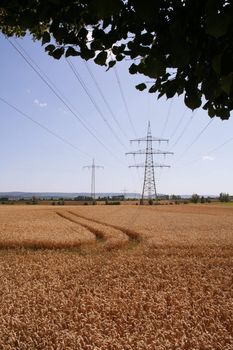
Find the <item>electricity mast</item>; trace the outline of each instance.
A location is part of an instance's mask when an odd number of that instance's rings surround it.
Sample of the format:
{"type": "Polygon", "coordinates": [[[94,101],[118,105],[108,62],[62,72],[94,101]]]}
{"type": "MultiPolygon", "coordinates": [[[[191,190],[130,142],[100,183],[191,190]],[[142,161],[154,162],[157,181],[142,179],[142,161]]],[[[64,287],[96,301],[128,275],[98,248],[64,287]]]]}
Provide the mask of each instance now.
{"type": "Polygon", "coordinates": [[[93,160],[92,165],[89,165],[82,167],[85,168],[91,169],[91,197],[93,200],[94,203],[95,201],[95,169],[100,169],[100,168],[104,169],[104,167],[103,166],[95,165],[95,161],[93,157],[93,160]]]}
{"type": "Polygon", "coordinates": [[[121,191],[124,197],[124,201],[126,198],[127,190],[124,186],[124,190],[123,188],[121,191]]]}
{"type": "Polygon", "coordinates": [[[173,154],[174,153],[157,149],[153,149],[153,142],[167,142],[170,140],[159,138],[153,137],[151,131],[150,122],[149,120],[148,125],[147,136],[141,138],[130,140],[130,142],[138,142],[140,145],[140,142],[146,142],[146,149],[136,151],[132,152],[127,152],[126,155],[130,154],[134,155],[146,155],[145,163],[141,164],[137,164],[129,166],[130,168],[133,167],[139,168],[140,167],[144,168],[144,177],[142,193],[141,200],[141,204],[143,204],[146,197],[150,200],[157,199],[157,194],[155,182],[154,168],[159,168],[170,167],[169,165],[154,163],[153,156],[154,154],[161,155],[173,154]]]}

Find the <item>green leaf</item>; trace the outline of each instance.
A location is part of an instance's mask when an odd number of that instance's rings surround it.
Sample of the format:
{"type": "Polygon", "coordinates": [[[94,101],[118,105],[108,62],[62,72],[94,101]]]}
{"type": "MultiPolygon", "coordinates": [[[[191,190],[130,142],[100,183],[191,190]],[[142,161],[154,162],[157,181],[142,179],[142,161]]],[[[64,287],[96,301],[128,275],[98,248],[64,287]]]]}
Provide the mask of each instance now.
{"type": "Polygon", "coordinates": [[[146,84],[144,83],[140,83],[142,84],[139,84],[135,86],[137,90],[138,89],[140,91],[142,91],[147,88],[146,84]]]}
{"type": "Polygon", "coordinates": [[[216,38],[218,38],[226,34],[231,20],[231,18],[229,15],[223,14],[215,14],[208,17],[207,16],[206,25],[206,33],[216,38]]]}
{"type": "Polygon", "coordinates": [[[96,57],[94,60],[96,64],[101,65],[101,66],[106,65],[107,53],[106,51],[101,51],[96,57]]]}
{"type": "Polygon", "coordinates": [[[117,62],[118,61],[122,61],[123,60],[125,56],[121,54],[118,54],[116,57],[117,62]]]}
{"type": "Polygon", "coordinates": [[[33,12],[30,8],[25,10],[20,14],[20,21],[25,24],[23,25],[30,28],[35,26],[36,16],[34,12],[34,10],[33,12]]]}
{"type": "Polygon", "coordinates": [[[133,50],[135,46],[135,42],[133,41],[129,41],[127,44],[127,46],[129,50],[133,50]]]}
{"type": "Polygon", "coordinates": [[[77,56],[80,55],[79,52],[78,52],[72,47],[68,47],[68,49],[66,51],[65,57],[73,56],[77,56]]]}
{"type": "Polygon", "coordinates": [[[153,22],[155,18],[155,16],[159,1],[149,0],[144,1],[140,0],[134,0],[133,3],[134,9],[136,10],[137,16],[141,19],[149,22],[153,22]]]}
{"type": "Polygon", "coordinates": [[[55,50],[53,50],[55,51],[48,53],[56,59],[60,59],[60,58],[64,53],[64,48],[62,47],[60,48],[59,48],[55,50]]]}
{"type": "Polygon", "coordinates": [[[88,35],[88,30],[86,28],[82,27],[79,31],[78,33],[78,37],[84,39],[86,39],[88,35]]]}
{"type": "Polygon", "coordinates": [[[212,119],[214,117],[216,113],[214,108],[212,106],[208,108],[208,114],[212,119]]]}
{"type": "Polygon", "coordinates": [[[61,43],[59,44],[64,43],[64,39],[65,39],[67,35],[67,31],[66,29],[61,27],[62,28],[57,28],[55,27],[53,31],[53,35],[57,42],[61,43]]]}
{"type": "Polygon", "coordinates": [[[123,44],[120,46],[115,46],[117,45],[113,46],[112,51],[114,55],[116,55],[120,54],[124,51],[125,47],[125,45],[123,44]]]}
{"type": "Polygon", "coordinates": [[[165,90],[163,90],[159,93],[158,98],[159,100],[163,95],[164,97],[165,91],[165,90]]]}
{"type": "Polygon", "coordinates": [[[109,62],[108,65],[108,69],[105,71],[107,71],[111,68],[116,64],[116,61],[113,60],[109,62]]]}
{"type": "Polygon", "coordinates": [[[209,101],[207,102],[206,102],[202,108],[205,110],[207,110],[212,107],[211,102],[209,101]]]}
{"type": "Polygon", "coordinates": [[[84,60],[88,60],[95,57],[95,52],[94,50],[90,50],[85,46],[81,48],[81,52],[80,54],[81,58],[86,59],[84,60]]]}
{"type": "Polygon", "coordinates": [[[92,38],[97,39],[101,39],[103,37],[104,33],[104,31],[98,28],[95,28],[92,33],[92,38]]]}
{"type": "Polygon", "coordinates": [[[229,119],[230,115],[230,111],[228,109],[224,109],[220,108],[216,110],[216,115],[220,117],[222,120],[226,120],[229,119]]]}
{"type": "Polygon", "coordinates": [[[185,103],[187,107],[193,110],[200,107],[201,105],[201,97],[197,94],[193,94],[191,95],[185,95],[185,103]]]}
{"type": "Polygon", "coordinates": [[[221,119],[224,120],[228,120],[230,116],[230,111],[225,109],[225,110],[222,111],[221,115],[221,119]]]}
{"type": "Polygon", "coordinates": [[[233,73],[228,74],[230,75],[224,76],[221,78],[221,84],[222,88],[224,91],[225,92],[229,95],[230,95],[231,87],[232,87],[232,83],[233,73]]]}
{"type": "Polygon", "coordinates": [[[167,98],[171,98],[176,94],[178,86],[178,82],[174,80],[175,81],[170,81],[165,85],[167,85],[166,88],[166,94],[167,98]]]}
{"type": "Polygon", "coordinates": [[[140,40],[141,44],[146,45],[151,45],[152,41],[153,43],[154,36],[151,34],[149,33],[145,33],[140,36],[140,40]]]}
{"type": "Polygon", "coordinates": [[[182,93],[183,95],[184,89],[185,88],[181,85],[179,85],[177,89],[177,94],[179,97],[182,93]]]}
{"type": "Polygon", "coordinates": [[[130,75],[131,74],[136,74],[138,71],[138,66],[133,63],[129,68],[130,75]]]}
{"type": "Polygon", "coordinates": [[[116,13],[117,14],[118,14],[121,8],[121,0],[110,0],[112,1],[106,0],[92,0],[90,3],[90,12],[95,14],[103,19],[107,18],[107,17],[112,15],[116,13]]]}
{"type": "Polygon", "coordinates": [[[44,32],[42,39],[42,45],[44,45],[46,43],[50,42],[50,36],[49,32],[45,31],[47,32],[44,32]]]}
{"type": "Polygon", "coordinates": [[[157,78],[165,74],[166,72],[166,67],[164,63],[162,60],[155,58],[151,59],[146,60],[145,64],[141,67],[140,68],[140,72],[141,72],[151,78],[157,78]]]}
{"type": "Polygon", "coordinates": [[[148,91],[150,93],[155,93],[156,92],[158,88],[157,84],[153,84],[155,85],[152,85],[148,91]]]}
{"type": "Polygon", "coordinates": [[[49,0],[47,1],[53,4],[58,5],[60,4],[60,0],[49,0]]]}
{"type": "Polygon", "coordinates": [[[51,45],[47,45],[45,48],[45,51],[51,52],[55,50],[55,45],[49,44],[51,45]]]}
{"type": "Polygon", "coordinates": [[[214,70],[217,74],[220,74],[221,72],[221,66],[222,54],[219,54],[215,56],[214,57],[212,61],[212,66],[214,70]]]}

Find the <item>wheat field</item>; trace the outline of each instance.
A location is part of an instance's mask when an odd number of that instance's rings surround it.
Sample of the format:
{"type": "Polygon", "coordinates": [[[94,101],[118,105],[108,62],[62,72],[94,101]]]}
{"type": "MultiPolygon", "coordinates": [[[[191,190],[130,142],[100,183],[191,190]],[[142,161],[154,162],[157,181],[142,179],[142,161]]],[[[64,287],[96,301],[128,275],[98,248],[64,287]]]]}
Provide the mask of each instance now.
{"type": "Polygon", "coordinates": [[[182,349],[209,350],[233,350],[233,209],[198,205],[160,206],[108,206],[0,206],[0,350],[30,349],[127,350],[178,350],[182,349]]]}

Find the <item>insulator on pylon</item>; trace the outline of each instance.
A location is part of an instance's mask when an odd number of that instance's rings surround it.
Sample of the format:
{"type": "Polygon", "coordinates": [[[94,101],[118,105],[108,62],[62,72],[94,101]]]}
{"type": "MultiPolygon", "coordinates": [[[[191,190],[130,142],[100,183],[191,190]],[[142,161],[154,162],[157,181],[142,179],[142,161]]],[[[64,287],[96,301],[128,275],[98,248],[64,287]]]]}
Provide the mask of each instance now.
{"type": "Polygon", "coordinates": [[[166,155],[166,154],[170,154],[171,152],[162,151],[158,150],[153,150],[152,145],[153,142],[159,142],[159,146],[162,140],[163,141],[169,141],[166,139],[153,138],[151,134],[150,127],[150,122],[148,122],[148,126],[147,135],[145,138],[141,138],[133,141],[138,141],[138,144],[143,141],[146,142],[146,149],[144,150],[140,150],[135,152],[131,152],[129,153],[134,155],[134,159],[136,155],[140,155],[145,154],[146,156],[144,165],[139,165],[129,166],[138,168],[143,166],[145,170],[144,175],[143,187],[141,200],[142,204],[147,194],[147,198],[151,200],[156,199],[157,199],[157,194],[155,182],[154,172],[154,168],[158,168],[168,167],[167,165],[161,164],[154,164],[153,158],[153,154],[157,154],[161,156],[163,154],[165,159],[166,155]]]}

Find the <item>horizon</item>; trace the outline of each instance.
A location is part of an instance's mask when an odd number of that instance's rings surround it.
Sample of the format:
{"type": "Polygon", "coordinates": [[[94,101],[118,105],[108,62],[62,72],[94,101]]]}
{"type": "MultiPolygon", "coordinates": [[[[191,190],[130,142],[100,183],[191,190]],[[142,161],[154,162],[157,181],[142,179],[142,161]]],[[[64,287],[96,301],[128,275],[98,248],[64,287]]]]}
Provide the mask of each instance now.
{"type": "MultiPolygon", "coordinates": [[[[56,194],[77,195],[87,195],[87,194],[91,195],[91,192],[89,191],[72,192],[66,191],[55,191],[57,192],[49,191],[0,191],[0,197],[1,195],[12,194],[32,194],[51,195],[56,194]]],[[[194,194],[198,194],[199,196],[210,197],[219,197],[220,193],[225,193],[225,192],[221,192],[217,194],[213,194],[201,193],[191,192],[193,193],[157,193],[158,196],[173,196],[171,195],[180,196],[190,196],[190,197],[194,194]]],[[[96,192],[95,195],[123,195],[127,198],[127,195],[136,195],[141,196],[141,192],[128,192],[124,194],[123,192],[106,191],[104,192],[96,192]]],[[[226,192],[231,197],[233,194],[226,192]]]]}

